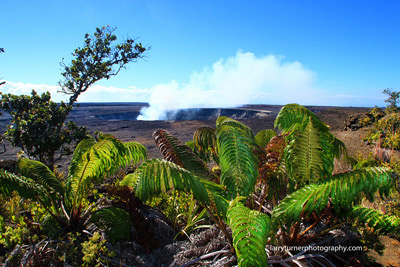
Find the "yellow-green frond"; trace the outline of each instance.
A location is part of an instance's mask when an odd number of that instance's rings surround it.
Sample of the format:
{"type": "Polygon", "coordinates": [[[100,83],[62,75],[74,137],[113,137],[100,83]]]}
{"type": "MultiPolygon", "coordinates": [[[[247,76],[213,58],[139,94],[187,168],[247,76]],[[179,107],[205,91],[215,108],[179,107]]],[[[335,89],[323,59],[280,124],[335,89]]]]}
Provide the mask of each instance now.
{"type": "Polygon", "coordinates": [[[142,165],[138,167],[134,174],[126,176],[119,184],[133,187],[137,196],[144,201],[162,192],[167,192],[172,189],[182,191],[193,194],[194,198],[200,202],[206,204],[210,204],[209,191],[219,191],[223,192],[223,187],[209,181],[204,180],[176,164],[163,159],[154,159],[144,162],[142,165]]]}
{"type": "Polygon", "coordinates": [[[238,266],[268,266],[267,256],[265,249],[271,229],[271,223],[270,219],[267,215],[254,210],[252,210],[244,206],[240,201],[240,197],[230,202],[227,214],[228,219],[228,223],[232,229],[233,243],[238,260],[238,266]]]}
{"type": "Polygon", "coordinates": [[[318,184],[314,183],[306,186],[289,195],[274,209],[273,214],[277,222],[284,222],[288,223],[299,221],[302,213],[309,214],[313,212],[319,213],[323,209],[331,202],[334,210],[338,213],[345,212],[343,213],[348,214],[355,201],[359,196],[361,192],[371,197],[378,191],[386,195],[390,191],[393,181],[392,174],[388,169],[375,167],[338,174],[329,180],[318,184]]]}
{"type": "Polygon", "coordinates": [[[217,133],[218,149],[220,157],[221,176],[220,179],[222,184],[227,187],[229,193],[232,199],[238,196],[248,196],[254,190],[254,186],[258,177],[257,160],[253,152],[254,145],[255,143],[253,139],[247,135],[243,134],[243,130],[239,127],[227,125],[218,126],[217,133]]]}
{"type": "Polygon", "coordinates": [[[40,162],[24,158],[22,158],[17,161],[16,165],[17,171],[23,176],[32,179],[45,188],[50,192],[52,191],[62,194],[64,190],[63,186],[51,170],[44,164],[40,162]]]}
{"type": "Polygon", "coordinates": [[[126,166],[131,163],[137,163],[145,158],[145,148],[141,145],[134,143],[127,143],[126,145],[116,138],[110,136],[106,136],[86,149],[85,152],[80,154],[80,157],[75,159],[74,166],[70,171],[67,180],[69,191],[69,195],[74,199],[73,203],[77,203],[77,201],[87,194],[89,189],[93,186],[93,183],[98,182],[105,178],[106,176],[115,172],[120,168],[126,166]]]}
{"type": "Polygon", "coordinates": [[[16,175],[12,173],[6,171],[0,168],[0,193],[6,196],[11,196],[13,191],[16,191],[21,197],[34,200],[38,197],[46,197],[46,192],[45,188],[38,183],[32,179],[25,177],[16,175]]]}
{"type": "Polygon", "coordinates": [[[322,176],[324,164],[323,159],[324,152],[321,146],[320,131],[315,127],[311,120],[310,120],[303,132],[297,133],[285,151],[285,162],[291,178],[297,181],[303,181],[307,182],[312,181],[317,181],[322,176]]]}
{"type": "Polygon", "coordinates": [[[381,233],[395,233],[400,231],[400,218],[396,216],[385,215],[378,211],[373,209],[368,208],[361,206],[354,206],[349,216],[349,217],[360,222],[361,223],[366,224],[370,227],[373,227],[374,231],[377,231],[381,233]]]}

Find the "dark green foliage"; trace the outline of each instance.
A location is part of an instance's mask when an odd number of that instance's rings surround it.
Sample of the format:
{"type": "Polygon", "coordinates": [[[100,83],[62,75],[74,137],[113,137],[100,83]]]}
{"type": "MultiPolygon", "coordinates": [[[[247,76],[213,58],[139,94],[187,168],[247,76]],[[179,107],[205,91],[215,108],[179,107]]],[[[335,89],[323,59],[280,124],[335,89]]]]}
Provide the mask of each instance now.
{"type": "Polygon", "coordinates": [[[12,120],[4,137],[14,146],[20,147],[30,158],[36,159],[44,163],[52,169],[55,162],[64,155],[69,155],[72,151],[74,144],[87,137],[86,127],[79,127],[70,121],[64,123],[71,108],[64,103],[58,104],[52,101],[49,92],[39,95],[33,90],[30,96],[18,96],[10,94],[1,94],[0,108],[12,116],[12,120]]]}
{"type": "Polygon", "coordinates": [[[267,215],[254,210],[252,210],[244,206],[240,201],[240,197],[230,202],[230,203],[227,213],[228,223],[232,229],[233,242],[237,257],[239,266],[268,266],[267,256],[265,252],[265,248],[267,244],[268,237],[270,234],[271,229],[270,225],[271,225],[270,219],[267,215]]]}
{"type": "Polygon", "coordinates": [[[257,133],[256,137],[255,135],[255,140],[259,147],[260,146],[261,148],[265,148],[269,142],[270,142],[271,138],[275,137],[277,134],[274,130],[270,129],[266,130],[263,130],[257,133]]]}
{"type": "Polygon", "coordinates": [[[96,225],[100,229],[106,232],[111,243],[115,243],[113,242],[120,240],[125,240],[129,239],[130,235],[130,218],[129,214],[126,210],[119,208],[113,207],[106,208],[100,209],[94,212],[91,217],[90,222],[96,225]]]}
{"type": "Polygon", "coordinates": [[[21,158],[16,162],[16,167],[18,171],[21,175],[31,179],[45,188],[48,192],[53,193],[57,192],[63,194],[63,186],[59,180],[54,174],[46,165],[40,164],[40,162],[29,160],[25,158],[21,158]]]}
{"type": "Polygon", "coordinates": [[[372,167],[379,166],[379,162],[377,160],[373,159],[365,159],[356,163],[353,168],[355,170],[362,169],[368,167],[372,167]]]}
{"type": "Polygon", "coordinates": [[[21,177],[12,173],[10,173],[1,169],[0,174],[1,179],[0,182],[0,193],[6,196],[10,197],[14,191],[18,191],[21,197],[34,200],[39,197],[46,195],[45,190],[40,184],[38,184],[33,180],[25,177],[21,177]]]}
{"type": "Polygon", "coordinates": [[[63,93],[72,95],[70,96],[69,107],[76,101],[79,95],[87,90],[92,85],[98,81],[103,79],[107,79],[118,74],[121,69],[127,64],[143,57],[143,54],[147,48],[143,47],[141,43],[135,43],[134,39],[129,39],[119,44],[113,44],[118,38],[113,34],[115,28],[108,27],[97,28],[93,36],[86,34],[84,38],[84,47],[75,49],[73,54],[74,58],[69,65],[61,63],[64,70],[62,73],[64,80],[59,82],[63,93]]]}

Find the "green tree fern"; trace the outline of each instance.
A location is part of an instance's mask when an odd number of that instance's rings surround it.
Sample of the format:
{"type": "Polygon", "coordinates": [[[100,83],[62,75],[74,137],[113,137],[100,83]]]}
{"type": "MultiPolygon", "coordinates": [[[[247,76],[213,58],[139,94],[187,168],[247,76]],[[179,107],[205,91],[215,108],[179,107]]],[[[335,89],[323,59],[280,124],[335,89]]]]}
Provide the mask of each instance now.
{"type": "Polygon", "coordinates": [[[76,148],[73,155],[68,175],[64,181],[59,180],[57,176],[45,165],[38,161],[22,158],[17,161],[16,167],[20,175],[16,175],[0,169],[0,193],[9,196],[15,190],[21,197],[39,202],[52,218],[51,220],[55,222],[60,226],[68,230],[77,231],[82,230],[85,225],[88,221],[94,223],[98,222],[99,227],[108,225],[101,221],[106,217],[110,218],[114,216],[114,219],[109,219],[111,232],[115,229],[115,225],[121,228],[120,223],[123,221],[118,221],[118,217],[124,216],[124,210],[106,207],[102,209],[97,209],[92,206],[83,211],[85,201],[94,185],[104,180],[107,176],[116,172],[119,168],[134,164],[146,159],[146,149],[140,144],[133,142],[123,143],[111,135],[103,135],[97,140],[91,138],[81,141],[76,148]]]}
{"type": "Polygon", "coordinates": [[[334,158],[346,153],[344,144],[329,132],[329,128],[307,109],[293,103],[282,108],[276,120],[276,125],[282,130],[287,145],[282,155],[275,158],[283,163],[276,165],[285,170],[290,179],[290,184],[279,184],[290,189],[291,194],[283,197],[269,215],[251,209],[243,203],[251,199],[259,176],[259,164],[264,164],[263,159],[271,152],[263,148],[267,133],[263,132],[255,137],[251,129],[235,120],[222,116],[216,121],[216,130],[209,127],[199,129],[194,136],[194,141],[190,145],[196,150],[208,153],[209,157],[216,157],[215,164],[219,165],[221,173],[217,180],[211,181],[208,177],[205,163],[200,163],[201,159],[187,147],[164,131],[159,131],[155,135],[157,144],[161,149],[165,159],[161,160],[147,160],[132,174],[125,177],[121,184],[133,187],[137,195],[143,200],[170,190],[180,190],[191,194],[209,211],[211,215],[224,231],[223,219],[232,228],[233,244],[237,254],[239,266],[268,266],[265,246],[271,236],[271,243],[278,238],[275,233],[279,230],[284,231],[284,236],[296,233],[296,228],[302,220],[308,218],[311,214],[320,215],[328,208],[332,209],[331,213],[339,219],[354,218],[359,217],[360,221],[377,226],[384,231],[394,231],[399,228],[398,219],[362,209],[355,206],[363,195],[372,198],[377,191],[387,195],[393,184],[393,179],[390,170],[382,168],[368,168],[336,175],[332,175],[334,158]]]}

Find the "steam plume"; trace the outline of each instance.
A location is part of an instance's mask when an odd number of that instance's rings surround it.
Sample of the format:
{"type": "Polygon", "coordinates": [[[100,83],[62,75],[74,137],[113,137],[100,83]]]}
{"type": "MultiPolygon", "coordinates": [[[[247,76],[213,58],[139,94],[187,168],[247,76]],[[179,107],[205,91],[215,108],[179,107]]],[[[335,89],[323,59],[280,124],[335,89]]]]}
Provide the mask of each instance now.
{"type": "Polygon", "coordinates": [[[257,57],[252,53],[239,51],[234,57],[219,60],[210,67],[206,67],[200,72],[192,72],[188,83],[179,83],[174,80],[167,84],[159,84],[152,87],[149,102],[150,106],[142,111],[138,119],[145,120],[154,120],[163,119],[166,111],[175,109],[209,107],[235,107],[247,104],[257,103],[270,104],[284,104],[292,102],[311,104],[316,93],[312,86],[316,76],[314,72],[306,69],[298,62],[282,62],[283,58],[272,55],[257,57]]]}

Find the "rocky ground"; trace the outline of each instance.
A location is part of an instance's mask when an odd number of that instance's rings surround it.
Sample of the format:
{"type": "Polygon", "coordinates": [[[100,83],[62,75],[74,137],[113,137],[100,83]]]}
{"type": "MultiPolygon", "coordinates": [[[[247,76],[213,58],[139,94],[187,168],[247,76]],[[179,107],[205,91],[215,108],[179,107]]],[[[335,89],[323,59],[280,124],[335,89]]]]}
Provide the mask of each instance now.
{"type": "MultiPolygon", "coordinates": [[[[161,128],[174,134],[183,142],[192,140],[193,134],[200,126],[215,126],[215,118],[206,120],[174,121],[139,121],[131,120],[127,117],[119,117],[115,114],[123,114],[133,117],[137,116],[139,109],[144,105],[140,104],[134,105],[110,105],[82,105],[73,111],[69,118],[79,125],[85,125],[91,134],[98,131],[112,134],[123,141],[133,141],[141,143],[147,148],[150,158],[157,158],[161,157],[152,138],[152,133],[157,129],[161,128]]],[[[201,233],[191,236],[192,241],[181,241],[172,243],[164,242],[165,244],[151,254],[135,251],[137,244],[132,244],[122,248],[115,248],[121,252],[121,257],[128,257],[133,254],[137,255],[129,263],[134,265],[159,266],[173,263],[176,267],[190,260],[196,260],[200,256],[216,250],[226,250],[226,243],[217,229],[213,228],[201,233]],[[207,247],[208,242],[204,240],[217,240],[213,243],[219,243],[218,247],[214,248],[207,247]],[[202,253],[199,253],[199,248],[203,249],[202,253]]],[[[332,133],[345,143],[350,155],[356,157],[360,154],[366,158],[373,148],[362,141],[366,134],[366,130],[348,131],[343,130],[346,119],[352,114],[365,112],[370,109],[364,108],[336,107],[307,107],[331,128],[332,133]]],[[[243,123],[251,128],[256,133],[261,130],[268,129],[273,129],[273,124],[281,106],[261,105],[245,106],[246,109],[268,111],[270,115],[239,119],[243,123]]],[[[400,266],[400,245],[398,241],[382,236],[381,241],[387,248],[382,255],[371,253],[371,260],[379,264],[370,266],[400,266]]],[[[214,264],[220,266],[232,260],[232,254],[228,252],[218,255],[199,261],[203,264],[214,264]]],[[[6,143],[6,152],[0,155],[0,160],[15,159],[19,148],[13,148],[6,143]]],[[[0,119],[0,133],[4,133],[9,119],[3,115],[0,119]]],[[[69,165],[69,158],[58,163],[61,170],[66,171],[69,165]]],[[[170,230],[167,226],[162,232],[167,232],[170,230]]]]}

